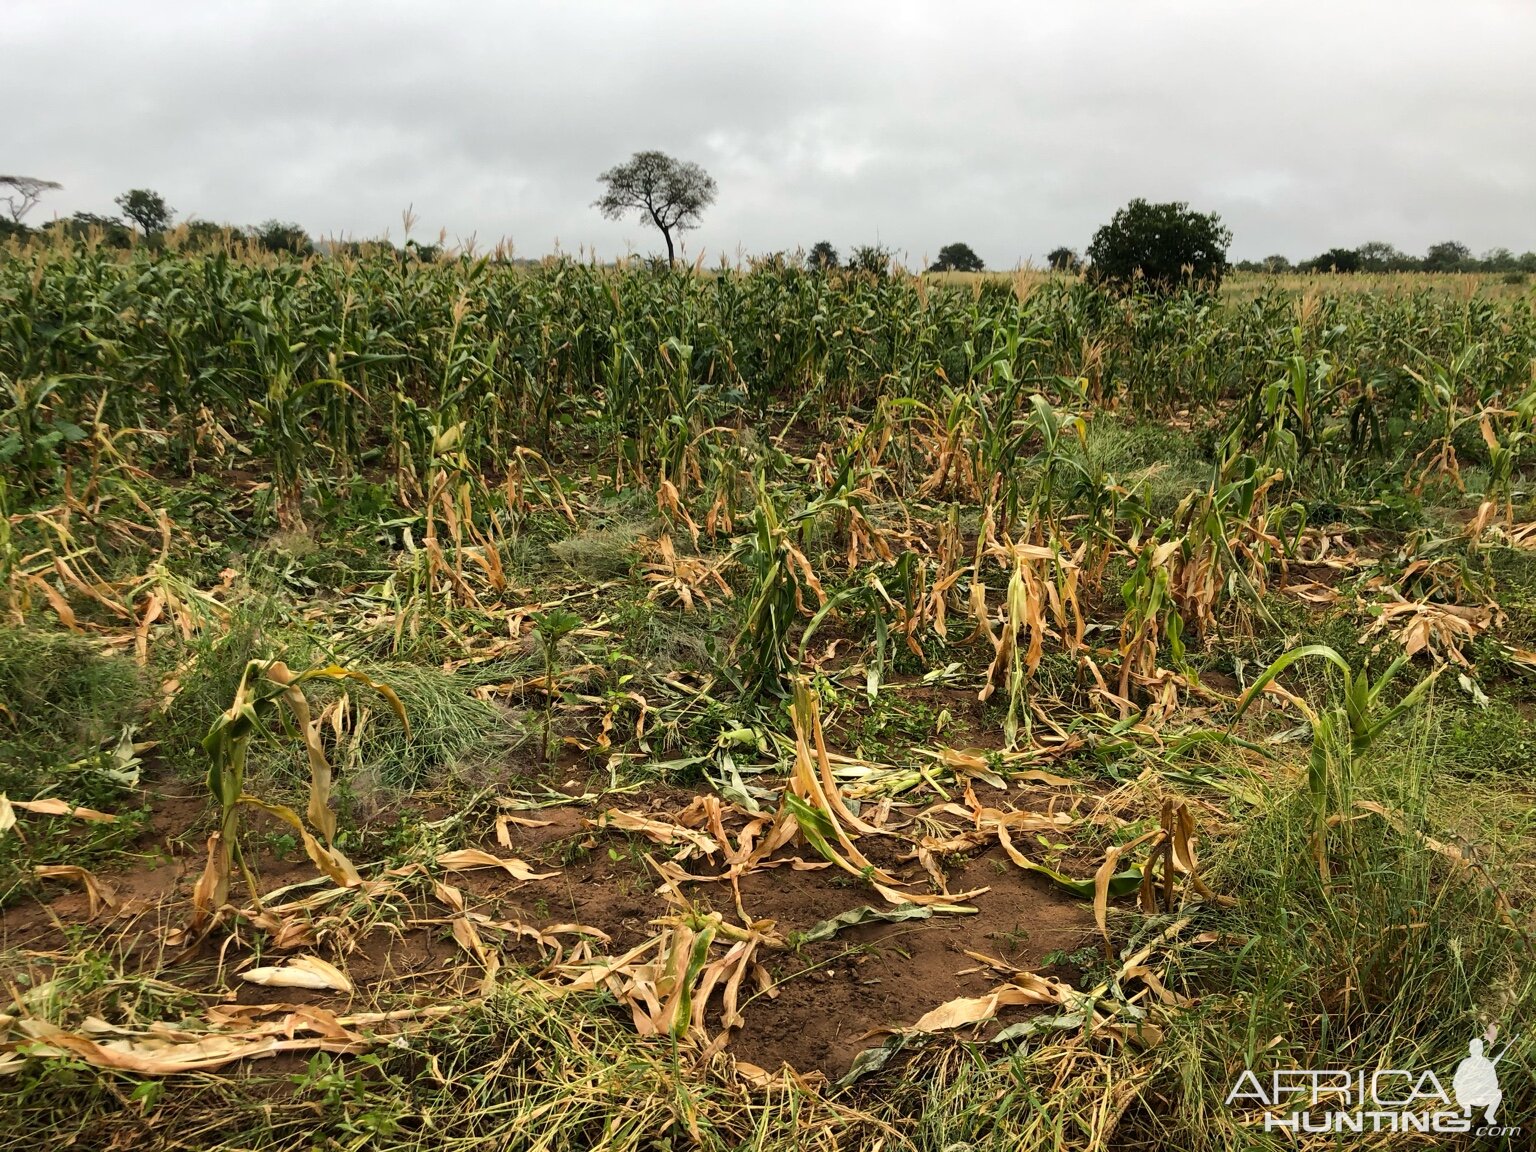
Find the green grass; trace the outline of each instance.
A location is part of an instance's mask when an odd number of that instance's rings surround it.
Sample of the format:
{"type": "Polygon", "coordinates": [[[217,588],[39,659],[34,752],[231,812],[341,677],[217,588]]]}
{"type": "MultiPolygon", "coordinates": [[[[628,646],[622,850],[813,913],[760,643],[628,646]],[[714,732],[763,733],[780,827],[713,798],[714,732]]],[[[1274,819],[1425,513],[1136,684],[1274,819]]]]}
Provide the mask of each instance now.
{"type": "MultiPolygon", "coordinates": [[[[1249,1143],[1222,1102],[1240,1069],[1264,1065],[1301,1068],[1368,1067],[1429,1068],[1446,1079],[1472,1037],[1492,1021],[1511,1033],[1536,1005],[1536,949],[1529,931],[1508,927],[1496,908],[1497,891],[1519,901],[1530,894],[1530,882],[1503,863],[1485,874],[1458,870],[1415,838],[1419,833],[1460,845],[1490,845],[1501,838],[1498,830],[1532,795],[1487,781],[1472,788],[1437,766],[1433,712],[1416,721],[1401,724],[1392,752],[1375,754],[1357,766],[1356,793],[1402,815],[1406,834],[1373,817],[1338,825],[1329,833],[1332,879],[1321,881],[1308,848],[1308,815],[1298,779],[1269,790],[1266,804],[1211,861],[1209,881],[1241,902],[1236,909],[1207,918],[1201,926],[1241,938],[1238,951],[1188,949],[1177,966],[1181,986],[1198,995],[1197,1007],[1174,1018],[1165,1045],[1154,1055],[1169,1083],[1170,1114],[1144,1117],[1164,1131],[1164,1140],[1188,1149],[1290,1146],[1283,1141],[1249,1143]]],[[[1527,1116],[1536,1104],[1536,1062],[1522,1049],[1505,1104],[1510,1116],[1527,1116]]]]}
{"type": "Polygon", "coordinates": [[[1128,488],[1140,491],[1147,508],[1156,517],[1170,516],[1181,501],[1193,491],[1204,488],[1210,480],[1213,461],[1209,450],[1195,432],[1176,430],[1152,421],[1133,421],[1111,414],[1100,414],[1088,423],[1082,454],[1088,468],[1110,474],[1128,488]]]}
{"type": "MultiPolygon", "coordinates": [[[[130,658],[115,654],[84,638],[36,628],[0,628],[0,791],[24,799],[59,782],[63,775],[90,777],[89,764],[106,747],[114,746],[125,729],[144,720],[149,696],[149,680],[130,658]]],[[[93,795],[100,796],[105,785],[89,785],[93,795]]]]}

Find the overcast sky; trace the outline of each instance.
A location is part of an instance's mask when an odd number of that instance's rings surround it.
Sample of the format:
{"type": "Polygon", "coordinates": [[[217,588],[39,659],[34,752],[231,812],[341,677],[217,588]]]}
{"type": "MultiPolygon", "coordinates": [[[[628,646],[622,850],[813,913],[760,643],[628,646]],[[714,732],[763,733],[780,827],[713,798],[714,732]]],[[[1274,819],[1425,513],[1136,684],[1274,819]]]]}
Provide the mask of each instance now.
{"type": "Polygon", "coordinates": [[[158,189],[181,214],[234,224],[290,218],[317,235],[401,236],[401,209],[414,204],[420,237],[511,239],[522,256],[587,246],[603,256],[660,250],[657,237],[636,221],[607,222],[592,208],[598,172],[649,147],[701,163],[719,182],[719,200],[686,247],[709,260],[831,241],[840,249],[878,239],[917,261],[951,240],[968,241],[993,268],[1035,260],[1060,243],[1083,249],[1096,228],[1129,198],[1180,199],[1220,213],[1235,235],[1233,257],[1297,256],[1380,238],[1417,253],[1438,240],[1536,250],[1536,4],[1529,0],[1298,0],[1282,5],[1216,0],[1054,0],[1048,3],[752,3],[326,2],[204,3],[5,0],[0,18],[0,86],[9,108],[0,132],[0,169],[61,181],[28,222],[81,210],[111,212],[114,195],[139,185],[158,189]]]}

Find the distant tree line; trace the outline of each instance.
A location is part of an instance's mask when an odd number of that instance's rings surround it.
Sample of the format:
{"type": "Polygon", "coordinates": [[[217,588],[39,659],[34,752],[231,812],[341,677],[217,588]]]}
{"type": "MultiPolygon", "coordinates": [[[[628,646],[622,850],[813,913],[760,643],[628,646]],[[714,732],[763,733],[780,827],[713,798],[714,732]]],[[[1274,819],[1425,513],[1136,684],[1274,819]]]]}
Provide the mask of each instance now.
{"type": "MultiPolygon", "coordinates": [[[[1070,273],[1085,272],[1092,280],[1115,290],[1166,292],[1185,287],[1216,287],[1230,266],[1225,256],[1232,236],[1217,214],[1195,212],[1184,201],[1154,204],[1138,198],[1119,210],[1110,222],[1096,231],[1084,257],[1065,245],[1051,251],[1048,258],[1052,270],[1070,273]]],[[[841,263],[837,249],[825,239],[814,244],[802,259],[811,271],[847,270],[885,276],[893,265],[893,253],[879,245],[855,247],[846,263],[841,263]]],[[[968,244],[957,242],[943,246],[928,272],[981,272],[985,264],[968,244]]]]}
{"type": "Polygon", "coordinates": [[[21,176],[0,176],[0,201],[7,209],[0,217],[0,239],[37,234],[61,234],[71,239],[92,240],[108,247],[127,248],[136,242],[157,245],[174,226],[183,242],[199,246],[241,241],[272,252],[307,255],[316,249],[306,230],[297,223],[271,219],[255,226],[237,226],[190,218],[175,226],[176,212],[159,193],[151,189],[131,189],[114,199],[118,215],[81,211],[39,227],[30,227],[24,219],[45,193],[62,187],[56,182],[21,176]]]}
{"type": "MultiPolygon", "coordinates": [[[[800,259],[808,270],[824,272],[840,270],[857,273],[866,273],[881,277],[888,275],[895,266],[897,253],[881,244],[858,245],[851,248],[846,261],[842,259],[838,250],[830,241],[822,240],[817,242],[799,258],[783,257],[785,261],[800,259]]],[[[966,243],[955,242],[942,246],[938,256],[928,267],[928,272],[980,272],[985,270],[985,264],[979,255],[966,243]]]]}
{"type": "Polygon", "coordinates": [[[1497,247],[1475,256],[1467,245],[1454,241],[1446,241],[1431,245],[1422,258],[1403,252],[1385,241],[1372,241],[1353,248],[1332,248],[1311,259],[1294,264],[1284,255],[1273,255],[1260,260],[1238,261],[1233,267],[1241,271],[1264,272],[1336,272],[1341,273],[1425,271],[1434,272],[1536,273],[1536,252],[1529,251],[1517,256],[1507,247],[1497,247]]]}
{"type": "MultiPolygon", "coordinates": [[[[1228,270],[1252,272],[1501,272],[1517,279],[1536,271],[1536,251],[1517,255],[1501,246],[1475,257],[1467,245],[1451,240],[1432,245],[1422,258],[1410,255],[1381,240],[1351,248],[1334,248],[1296,265],[1283,255],[1230,263],[1225,254],[1233,236],[1215,213],[1201,214],[1182,202],[1153,204],[1136,198],[1096,232],[1084,256],[1064,245],[1053,249],[1046,258],[1053,272],[1084,273],[1099,283],[1164,291],[1186,284],[1217,285],[1228,270]]],[[[650,150],[599,175],[605,193],[595,204],[607,218],[618,219],[632,212],[661,231],[669,266],[676,262],[675,235],[695,227],[718,191],[714,180],[699,166],[650,150]]],[[[20,175],[0,175],[0,240],[44,232],[126,249],[136,243],[158,245],[173,228],[176,212],[154,189],[133,188],[114,199],[119,215],[80,211],[35,230],[23,220],[47,193],[62,187],[55,181],[20,175]]],[[[199,247],[240,241],[270,252],[304,256],[318,249],[301,224],[274,219],[242,227],[189,218],[175,228],[179,242],[199,247]]],[[[895,267],[895,253],[881,244],[853,246],[845,262],[830,241],[822,240],[794,258],[780,253],[764,259],[776,263],[798,262],[813,271],[843,270],[884,277],[895,267]]],[[[944,244],[928,272],[981,272],[985,263],[967,243],[944,244]]],[[[326,243],[325,251],[345,253],[397,248],[386,240],[326,243]]],[[[422,259],[435,259],[441,248],[408,241],[403,251],[422,259]]]]}

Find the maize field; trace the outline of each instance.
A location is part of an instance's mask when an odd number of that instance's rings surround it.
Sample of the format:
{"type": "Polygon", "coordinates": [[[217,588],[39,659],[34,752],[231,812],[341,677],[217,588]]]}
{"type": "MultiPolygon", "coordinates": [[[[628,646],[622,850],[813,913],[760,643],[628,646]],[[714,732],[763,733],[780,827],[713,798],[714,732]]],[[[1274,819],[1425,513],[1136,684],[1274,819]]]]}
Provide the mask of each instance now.
{"type": "MultiPolygon", "coordinates": [[[[0,1146],[543,1149],[1188,1149],[1336,1147],[1332,1137],[1274,1131],[1229,1088],[1247,1068],[1450,1068],[1485,1027],[1536,1035],[1536,297],[1467,276],[1233,278],[1222,294],[1119,295],[1070,275],[927,276],[812,271],[772,259],[709,271],[362,250],[298,259],[235,249],[109,251],[56,240],[0,249],[0,1139],[0,1146]]],[[[1514,1042],[1500,1064],[1505,1117],[1536,1116],[1536,1049],[1514,1042]]],[[[1444,1147],[1442,1135],[1379,1131],[1353,1137],[1361,1148],[1444,1147]]]]}

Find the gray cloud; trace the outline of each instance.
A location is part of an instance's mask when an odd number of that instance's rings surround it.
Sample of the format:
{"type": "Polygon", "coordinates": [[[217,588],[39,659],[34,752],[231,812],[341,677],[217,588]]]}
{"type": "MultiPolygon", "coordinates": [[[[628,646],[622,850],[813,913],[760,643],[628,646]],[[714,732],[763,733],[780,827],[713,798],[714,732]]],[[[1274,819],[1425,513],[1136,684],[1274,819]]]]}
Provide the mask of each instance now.
{"type": "Polygon", "coordinates": [[[318,234],[400,235],[400,210],[414,204],[421,234],[511,239],[525,255],[586,246],[605,256],[657,244],[638,222],[607,223],[592,208],[598,172],[641,148],[658,147],[703,164],[720,182],[720,200],[687,245],[710,260],[831,240],[840,247],[879,239],[919,260],[955,238],[969,241],[993,267],[1041,257],[1059,242],[1082,248],[1095,228],[1130,197],[1177,198],[1221,213],[1236,235],[1235,255],[1307,254],[1381,238],[1415,252],[1448,237],[1482,248],[1536,249],[1536,7],[1523,0],[1301,0],[1281,8],[1216,0],[1079,0],[1075,3],[545,3],[133,3],[10,0],[0,38],[12,114],[0,145],[0,167],[64,182],[36,214],[111,210],[111,197],[131,186],[156,187],[183,213],[233,223],[291,217],[318,234]]]}

